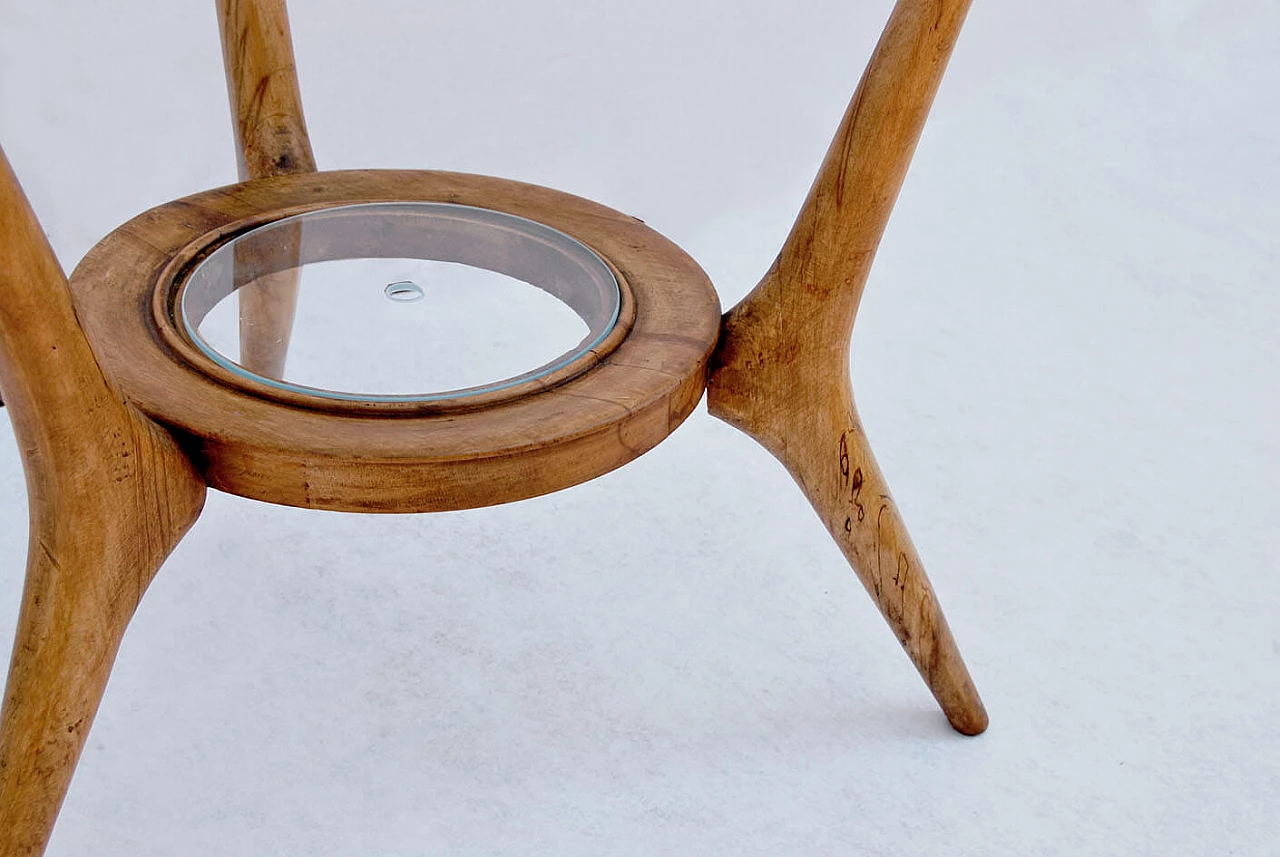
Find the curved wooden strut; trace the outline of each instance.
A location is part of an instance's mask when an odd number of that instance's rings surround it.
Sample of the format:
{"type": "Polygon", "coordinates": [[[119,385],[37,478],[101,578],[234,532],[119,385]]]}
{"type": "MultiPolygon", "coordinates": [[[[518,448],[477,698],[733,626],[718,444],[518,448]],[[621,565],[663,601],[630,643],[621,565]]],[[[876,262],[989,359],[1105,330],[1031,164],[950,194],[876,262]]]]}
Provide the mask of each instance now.
{"type": "MultiPolygon", "coordinates": [[[[125,628],[160,565],[201,513],[206,484],[172,437],[126,402],[101,371],[73,311],[65,277],[2,151],[0,151],[0,354],[0,388],[15,428],[27,479],[31,522],[26,583],[0,717],[0,857],[35,857],[43,853],[101,699],[125,628]]],[[[241,178],[316,170],[302,117],[283,0],[218,0],[241,178]]],[[[252,370],[277,378],[283,370],[296,298],[296,275],[284,271],[277,282],[242,295],[242,361],[252,370]]]]}
{"type": "Polygon", "coordinates": [[[909,655],[955,729],[970,736],[986,730],[988,718],[902,520],[869,447],[855,407],[849,374],[849,344],[857,309],[875,253],[971,0],[899,0],[782,251],[759,285],[725,316],[720,343],[712,359],[708,393],[709,411],[753,437],[784,464],[810,500],[909,655]]]}
{"type": "Polygon", "coordinates": [[[0,856],[31,857],[42,854],[101,698],[124,630],[154,573],[199,514],[205,495],[205,484],[171,436],[127,404],[102,373],[74,316],[65,277],[4,157],[0,151],[0,381],[18,441],[29,491],[30,536],[25,588],[0,719],[0,856]]]}

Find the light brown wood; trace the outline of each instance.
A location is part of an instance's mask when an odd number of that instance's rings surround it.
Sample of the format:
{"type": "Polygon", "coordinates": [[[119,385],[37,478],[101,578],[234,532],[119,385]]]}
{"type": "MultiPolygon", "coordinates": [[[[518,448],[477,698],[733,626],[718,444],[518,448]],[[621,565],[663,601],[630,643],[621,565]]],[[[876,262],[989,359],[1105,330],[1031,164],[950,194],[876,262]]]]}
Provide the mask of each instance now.
{"type": "Polygon", "coordinates": [[[104,366],[132,403],[156,420],[190,438],[212,487],[271,503],[350,511],[435,511],[496,504],[546,493],[585,481],[634,459],[670,434],[696,406],[705,387],[705,366],[720,329],[720,304],[705,274],[687,255],[638,220],[581,198],[514,181],[443,172],[346,171],[274,177],[198,194],[146,212],[112,233],[88,254],[70,278],[77,311],[104,366]],[[462,412],[439,404],[362,403],[336,410],[331,400],[288,399],[246,390],[193,348],[184,346],[171,309],[184,258],[266,220],[340,204],[406,200],[446,202],[502,211],[542,223],[578,239],[610,263],[635,297],[635,319],[625,338],[588,370],[572,378],[537,381],[540,392],[462,412]]]}
{"type": "Polygon", "coordinates": [[[281,0],[217,0],[217,9],[229,95],[236,132],[237,155],[241,180],[314,171],[316,166],[305,124],[285,3],[281,0]]]}
{"type": "MultiPolygon", "coordinates": [[[[241,180],[316,171],[316,166],[306,128],[284,0],[216,0],[229,98],[236,132],[237,161],[241,180]]],[[[241,360],[246,367],[270,378],[282,378],[297,302],[299,279],[297,271],[286,270],[243,288],[239,296],[241,360]]]]}
{"type": "Polygon", "coordinates": [[[204,500],[205,486],[173,439],[124,401],[99,368],[75,318],[62,272],[8,164],[0,151],[0,379],[26,472],[31,527],[25,588],[0,719],[0,856],[19,857],[42,854],[103,692],[124,628],[161,562],[195,520],[204,500]]]}
{"type": "Polygon", "coordinates": [[[251,371],[269,378],[280,379],[285,378],[285,370],[296,311],[301,274],[295,262],[295,266],[261,277],[237,290],[239,305],[239,326],[240,364],[251,371]]]}
{"type": "MultiPolygon", "coordinates": [[[[721,320],[718,299],[697,263],[641,222],[589,201],[519,182],[440,172],[372,171],[316,173],[303,121],[284,5],[280,0],[218,0],[242,176],[252,180],[151,209],[118,229],[91,251],[68,282],[0,151],[0,388],[14,424],[28,485],[31,532],[25,589],[0,719],[0,857],[42,855],[104,689],[124,630],[156,570],[201,512],[206,484],[271,502],[328,509],[399,512],[466,508],[531,497],[584,481],[633,459],[666,437],[694,408],[709,382],[711,412],[753,436],[788,468],[826,524],[957,730],[977,735],[988,719],[859,422],[848,372],[849,339],[871,262],[969,4],[967,0],[899,0],[783,251],[757,288],[721,320]],[[535,220],[579,239],[606,260],[628,296],[622,326],[579,365],[509,394],[466,403],[341,405],[262,390],[216,366],[187,340],[172,312],[186,265],[215,244],[270,220],[329,206],[406,199],[486,207],[535,220]]],[[[242,362],[263,376],[279,377],[287,349],[299,260],[277,259],[242,297],[242,362]]]]}
{"type": "Polygon", "coordinates": [[[873,456],[855,408],[849,373],[849,347],[856,311],[878,245],[970,3],[966,0],[899,0],[786,243],[761,283],[725,316],[721,341],[712,361],[708,398],[710,412],[755,438],[788,468],[845,554],[956,730],[966,734],[981,733],[989,719],[960,655],[924,569],[873,456]]]}

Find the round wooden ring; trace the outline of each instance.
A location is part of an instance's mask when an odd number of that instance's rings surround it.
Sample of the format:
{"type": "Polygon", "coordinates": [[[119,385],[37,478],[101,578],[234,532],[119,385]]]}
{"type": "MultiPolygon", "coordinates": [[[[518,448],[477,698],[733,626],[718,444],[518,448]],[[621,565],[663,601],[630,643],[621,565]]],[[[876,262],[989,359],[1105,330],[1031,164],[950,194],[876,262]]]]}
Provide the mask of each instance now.
{"type": "Polygon", "coordinates": [[[694,409],[705,388],[706,362],[720,330],[720,304],[706,275],[688,255],[636,219],[578,197],[514,181],[445,172],[377,170],[304,174],[259,179],[201,193],[146,211],[108,235],[84,259],[69,279],[78,315],[105,372],[132,404],[188,441],[212,488],[278,504],[349,511],[437,511],[497,504],[548,493],[591,479],[630,461],[663,440],[694,409]],[[385,402],[339,403],[317,397],[264,395],[182,344],[155,309],[171,300],[186,264],[229,236],[282,217],[340,205],[405,201],[444,202],[502,211],[548,225],[584,243],[609,264],[626,293],[631,322],[586,364],[510,395],[455,407],[447,402],[424,407],[385,402]]]}

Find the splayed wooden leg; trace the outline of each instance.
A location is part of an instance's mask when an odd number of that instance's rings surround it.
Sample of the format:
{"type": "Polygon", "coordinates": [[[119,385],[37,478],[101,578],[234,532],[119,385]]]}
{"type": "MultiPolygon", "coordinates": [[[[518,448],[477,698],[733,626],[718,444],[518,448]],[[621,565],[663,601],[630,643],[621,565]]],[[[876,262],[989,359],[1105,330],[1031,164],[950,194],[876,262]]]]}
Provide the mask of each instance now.
{"type": "MultiPolygon", "coordinates": [[[[258,375],[279,380],[283,379],[296,308],[301,271],[297,264],[301,249],[301,226],[295,225],[278,227],[279,241],[273,248],[273,258],[278,262],[286,255],[292,255],[292,264],[284,269],[258,276],[238,289],[239,317],[240,365],[258,375]]],[[[240,258],[253,249],[237,247],[235,263],[238,270],[255,270],[259,260],[240,258]]]]}
{"type": "Polygon", "coordinates": [[[725,316],[720,343],[712,360],[708,394],[709,411],[755,438],[787,467],[831,532],[955,728],[967,735],[982,733],[989,721],[919,559],[869,447],[855,408],[849,376],[849,344],[858,305],[879,242],[969,5],[968,0],[899,0],[794,227],[776,262],[758,286],[725,316]]]}
{"type": "MultiPolygon", "coordinates": [[[[236,131],[237,158],[241,180],[315,171],[316,166],[305,124],[284,0],[218,0],[217,5],[229,97],[236,131]]],[[[284,269],[240,288],[240,363],[249,370],[266,377],[282,379],[297,301],[298,272],[284,269]]]]}
{"type": "Polygon", "coordinates": [[[101,699],[122,635],[143,592],[171,548],[197,516],[204,489],[198,478],[176,480],[150,472],[168,439],[159,437],[124,439],[117,439],[117,449],[139,459],[125,485],[96,478],[79,479],[84,501],[55,502],[33,515],[26,583],[0,719],[0,855],[40,855],[45,847],[101,699]]]}
{"type": "Polygon", "coordinates": [[[25,589],[0,718],[0,856],[27,857],[42,855],[100,700],[124,629],[157,568],[198,516],[206,486],[172,437],[121,400],[100,370],[77,323],[62,272],[7,163],[0,152],[0,378],[27,477],[30,535],[25,589]]]}

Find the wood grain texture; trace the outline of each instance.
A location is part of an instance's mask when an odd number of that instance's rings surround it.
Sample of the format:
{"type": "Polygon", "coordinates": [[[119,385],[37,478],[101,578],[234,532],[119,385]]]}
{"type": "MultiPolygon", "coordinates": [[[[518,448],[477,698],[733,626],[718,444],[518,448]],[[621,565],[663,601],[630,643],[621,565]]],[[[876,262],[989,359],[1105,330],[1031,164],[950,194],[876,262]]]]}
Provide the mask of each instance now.
{"type": "Polygon", "coordinates": [[[0,856],[23,857],[42,854],[104,689],[124,628],[161,562],[195,520],[204,500],[205,486],[171,436],[128,405],[102,373],[74,316],[65,278],[11,170],[0,151],[0,379],[24,464],[29,498],[30,536],[25,587],[0,718],[0,856]]]}
{"type": "Polygon", "coordinates": [[[900,515],[868,445],[855,405],[849,374],[850,338],[860,298],[877,248],[969,6],[969,0],[899,0],[786,243],[760,284],[725,316],[721,341],[712,359],[708,398],[710,412],[755,438],[787,467],[827,526],[955,728],[966,735],[983,732],[989,721],[900,515]]]}
{"type": "MultiPolygon", "coordinates": [[[[237,161],[241,180],[316,171],[316,166],[304,119],[285,0],[216,0],[229,98],[236,132],[237,161]]],[[[297,302],[300,275],[295,271],[286,271],[245,288],[240,295],[240,343],[242,364],[261,375],[279,379],[283,374],[297,302]]]]}
{"type": "Polygon", "coordinates": [[[316,166],[305,124],[297,77],[286,6],[283,0],[217,0],[217,9],[229,95],[236,132],[237,154],[241,179],[316,171],[316,166]]]}
{"type": "Polygon", "coordinates": [[[189,437],[211,486],[244,496],[289,505],[352,511],[436,511],[502,503],[563,489],[623,465],[667,437],[697,405],[705,386],[705,367],[720,328],[720,304],[704,272],[687,255],[638,220],[581,198],[518,182],[464,174],[378,170],[280,176],[209,191],[143,213],[107,237],[85,257],[70,279],[81,320],[108,372],[134,404],[154,419],[189,437]],[[409,200],[452,203],[502,211],[542,223],[580,240],[610,263],[635,296],[635,319],[626,337],[587,371],[561,383],[543,383],[541,392],[462,413],[431,406],[418,411],[385,403],[364,403],[361,412],[335,412],[328,400],[281,402],[222,380],[209,359],[165,341],[157,328],[168,323],[152,311],[153,290],[169,296],[174,259],[267,220],[335,205],[409,200]]]}

